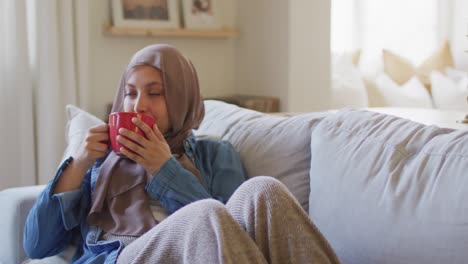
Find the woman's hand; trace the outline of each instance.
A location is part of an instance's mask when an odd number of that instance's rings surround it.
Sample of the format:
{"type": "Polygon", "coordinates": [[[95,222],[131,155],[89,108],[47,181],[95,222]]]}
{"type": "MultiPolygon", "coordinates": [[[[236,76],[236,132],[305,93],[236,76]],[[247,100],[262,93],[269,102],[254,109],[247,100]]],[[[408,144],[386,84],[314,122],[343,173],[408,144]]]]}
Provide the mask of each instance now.
{"type": "Polygon", "coordinates": [[[172,156],[170,148],[164,137],[155,123],[152,129],[145,122],[133,117],[132,122],[145,134],[146,138],[130,130],[122,128],[118,131],[120,135],[116,137],[118,141],[125,146],[120,149],[121,153],[144,167],[145,170],[151,175],[160,169],[170,158],[172,156]]]}
{"type": "Polygon", "coordinates": [[[105,156],[109,148],[108,141],[109,143],[109,129],[107,124],[103,124],[101,125],[95,126],[89,129],[86,136],[84,141],[80,147],[75,157],[74,158],[76,162],[88,169],[94,164],[97,159],[105,156]]]}
{"type": "Polygon", "coordinates": [[[87,170],[92,167],[96,160],[97,159],[105,156],[109,147],[107,142],[109,141],[109,131],[107,123],[90,128],[83,143],[82,143],[77,152],[73,157],[73,161],[66,168],[53,189],[53,194],[79,189],[82,181],[85,176],[87,170]]]}

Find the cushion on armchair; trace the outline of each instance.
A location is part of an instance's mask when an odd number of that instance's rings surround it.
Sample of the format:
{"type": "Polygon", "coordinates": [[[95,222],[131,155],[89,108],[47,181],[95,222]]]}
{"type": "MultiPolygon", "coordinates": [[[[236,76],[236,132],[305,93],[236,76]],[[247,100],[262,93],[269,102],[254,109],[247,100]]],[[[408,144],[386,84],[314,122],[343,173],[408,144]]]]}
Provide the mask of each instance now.
{"type": "Polygon", "coordinates": [[[343,110],[324,119],[316,128],[311,136],[310,203],[310,215],[336,252],[343,263],[359,264],[374,263],[467,263],[466,250],[468,243],[468,173],[468,130],[454,130],[432,126],[426,126],[401,118],[360,110],[343,110]]]}
{"type": "Polygon", "coordinates": [[[39,193],[43,190],[44,186],[40,185],[41,186],[32,186],[12,188],[0,191],[0,211],[2,212],[2,216],[0,219],[0,237],[2,238],[0,241],[0,263],[21,263],[26,257],[23,248],[23,224],[25,221],[30,209],[33,205],[39,193]]]}

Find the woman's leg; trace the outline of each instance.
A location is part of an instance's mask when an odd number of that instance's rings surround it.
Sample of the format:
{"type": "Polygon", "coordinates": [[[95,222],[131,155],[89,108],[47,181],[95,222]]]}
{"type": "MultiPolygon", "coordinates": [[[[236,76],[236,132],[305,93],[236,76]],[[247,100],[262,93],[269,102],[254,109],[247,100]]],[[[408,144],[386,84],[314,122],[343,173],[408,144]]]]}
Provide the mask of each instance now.
{"type": "Polygon", "coordinates": [[[334,252],[326,240],[296,200],[283,184],[271,177],[260,176],[250,179],[242,184],[234,193],[226,205],[229,211],[234,218],[245,230],[258,246],[262,252],[268,263],[340,263],[334,252]]]}
{"type": "Polygon", "coordinates": [[[117,263],[232,263],[266,263],[265,259],[254,242],[231,216],[223,204],[214,200],[208,199],[195,202],[182,208],[157,225],[145,234],[123,249],[118,258],[117,263]]]}

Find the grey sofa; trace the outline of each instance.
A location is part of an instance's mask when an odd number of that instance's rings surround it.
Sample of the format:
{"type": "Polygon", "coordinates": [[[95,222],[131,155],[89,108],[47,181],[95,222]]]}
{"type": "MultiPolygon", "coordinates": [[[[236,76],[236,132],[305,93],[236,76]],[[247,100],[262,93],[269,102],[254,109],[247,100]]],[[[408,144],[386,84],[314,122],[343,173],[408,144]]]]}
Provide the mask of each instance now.
{"type": "MultiPolygon", "coordinates": [[[[276,116],[264,114],[217,101],[206,101],[206,118],[200,128],[195,132],[197,136],[210,136],[228,140],[238,149],[249,176],[267,175],[277,178],[288,187],[328,240],[342,262],[359,264],[374,263],[468,263],[468,257],[468,166],[468,128],[456,130],[425,125],[394,116],[362,110],[342,110],[335,113],[311,113],[288,116],[276,116]]],[[[25,257],[21,247],[23,223],[27,212],[42,186],[38,186],[11,189],[0,192],[0,204],[3,216],[0,220],[0,236],[5,239],[0,242],[0,263],[20,263],[25,257]]]]}

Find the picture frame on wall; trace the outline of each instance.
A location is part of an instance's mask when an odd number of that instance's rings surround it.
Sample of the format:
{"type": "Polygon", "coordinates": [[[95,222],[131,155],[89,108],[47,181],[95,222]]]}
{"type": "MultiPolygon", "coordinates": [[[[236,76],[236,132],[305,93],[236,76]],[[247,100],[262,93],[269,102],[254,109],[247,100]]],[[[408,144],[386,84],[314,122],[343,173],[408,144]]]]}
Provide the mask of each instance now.
{"type": "Polygon", "coordinates": [[[130,28],[161,29],[175,29],[180,28],[180,22],[178,0],[112,0],[112,8],[113,22],[115,27],[130,28]]]}
{"type": "Polygon", "coordinates": [[[185,28],[190,29],[218,29],[221,27],[220,18],[221,18],[220,13],[219,0],[182,0],[183,16],[184,20],[185,28]]]}

